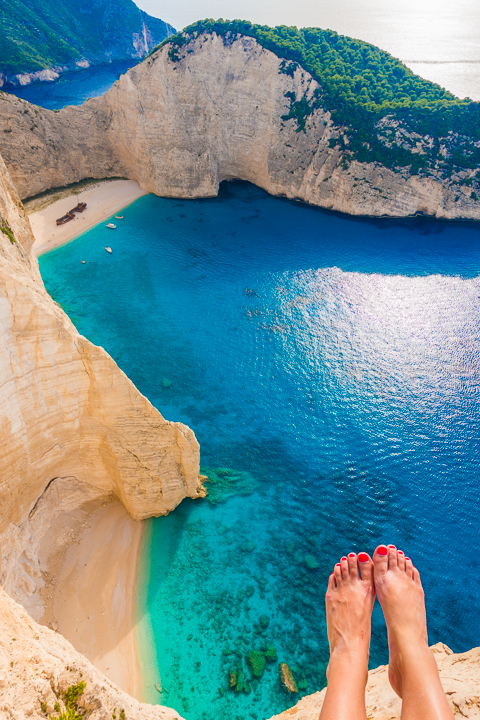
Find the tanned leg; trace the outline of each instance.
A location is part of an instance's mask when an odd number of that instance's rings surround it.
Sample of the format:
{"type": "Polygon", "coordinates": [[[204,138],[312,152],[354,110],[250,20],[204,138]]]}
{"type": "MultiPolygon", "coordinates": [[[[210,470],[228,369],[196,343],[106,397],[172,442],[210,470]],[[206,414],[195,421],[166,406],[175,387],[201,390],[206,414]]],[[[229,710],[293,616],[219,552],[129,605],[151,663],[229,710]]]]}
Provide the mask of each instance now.
{"type": "Polygon", "coordinates": [[[440,681],[438,670],[433,654],[428,645],[428,641],[424,595],[419,573],[410,560],[392,545],[378,547],[374,554],[374,577],[376,592],[384,614],[387,626],[390,656],[389,665],[389,680],[394,690],[403,699],[401,720],[455,720],[450,708],[440,681]]]}
{"type": "Polygon", "coordinates": [[[319,720],[366,720],[365,691],[368,674],[368,665],[371,630],[371,618],[375,596],[372,559],[365,553],[350,553],[348,558],[344,557],[337,564],[329,580],[326,598],[327,629],[330,648],[330,657],[327,673],[327,689],[319,720]]]}

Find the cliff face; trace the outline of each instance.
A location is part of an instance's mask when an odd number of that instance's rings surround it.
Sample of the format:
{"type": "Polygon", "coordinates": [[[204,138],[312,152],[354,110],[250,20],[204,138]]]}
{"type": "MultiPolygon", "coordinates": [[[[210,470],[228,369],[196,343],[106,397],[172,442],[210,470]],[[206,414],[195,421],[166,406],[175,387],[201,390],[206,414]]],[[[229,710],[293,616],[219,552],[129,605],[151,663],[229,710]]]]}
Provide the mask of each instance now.
{"type": "MultiPolygon", "coordinates": [[[[441,680],[455,718],[468,718],[472,720],[480,717],[480,679],[479,675],[480,647],[463,654],[454,654],[445,644],[439,643],[432,648],[439,669],[441,680]]],[[[381,666],[369,672],[366,694],[367,717],[371,720],[399,720],[401,713],[401,700],[393,691],[388,680],[388,666],[381,666]]],[[[317,720],[325,698],[325,689],[302,699],[295,707],[275,716],[269,720],[317,720]]]]}
{"type": "Polygon", "coordinates": [[[5,95],[0,96],[0,148],[21,198],[88,177],[124,176],[138,181],[143,189],[165,196],[198,197],[216,195],[220,181],[235,178],[251,181],[275,195],[302,200],[311,204],[356,215],[405,216],[421,213],[438,217],[480,219],[480,203],[470,188],[392,170],[377,163],[346,162],[342,148],[343,129],[333,124],[330,114],[318,107],[305,117],[305,131],[299,128],[292,109],[292,102],[309,102],[319,84],[299,66],[289,74],[282,71],[282,60],[247,36],[228,43],[214,33],[201,35],[181,49],[178,61],[170,60],[167,45],[122,77],[107,94],[76,108],[68,107],[55,114],[5,95]]]}
{"type": "MultiPolygon", "coordinates": [[[[56,516],[103,498],[117,497],[135,520],[168,513],[185,497],[197,497],[203,492],[199,478],[199,446],[192,431],[180,423],[169,423],[136,389],[105,351],[81,337],[65,314],[46,292],[39,274],[36,260],[29,252],[32,241],[29,225],[4,165],[0,162],[0,289],[0,446],[0,582],[10,595],[29,607],[38,604],[38,592],[43,585],[41,543],[56,516]]],[[[41,617],[43,608],[37,608],[37,616],[41,617]]]]}
{"type": "Polygon", "coordinates": [[[152,48],[174,32],[173,28],[162,20],[150,16],[138,8],[132,0],[86,0],[80,4],[71,0],[12,0],[2,8],[0,20],[0,85],[24,85],[34,81],[52,80],[65,70],[79,69],[116,60],[145,57],[152,48]]]}
{"type": "Polygon", "coordinates": [[[165,707],[147,705],[138,702],[118,688],[79,653],[59,634],[37,623],[0,588],[0,715],[1,719],[24,720],[44,720],[53,713],[55,703],[62,702],[63,695],[69,688],[81,682],[85,682],[85,689],[79,698],[78,709],[90,720],[102,720],[118,716],[123,708],[127,720],[182,720],[175,711],[165,707]],[[46,713],[42,709],[42,702],[46,707],[46,713]]]}

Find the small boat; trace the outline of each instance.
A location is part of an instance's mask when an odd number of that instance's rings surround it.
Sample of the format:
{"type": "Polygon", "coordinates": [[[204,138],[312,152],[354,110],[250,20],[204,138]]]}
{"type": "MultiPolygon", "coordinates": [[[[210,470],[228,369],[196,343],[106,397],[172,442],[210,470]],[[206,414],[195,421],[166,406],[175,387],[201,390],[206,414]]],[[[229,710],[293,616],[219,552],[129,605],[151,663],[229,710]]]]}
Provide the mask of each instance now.
{"type": "Polygon", "coordinates": [[[109,223],[105,226],[111,229],[116,229],[116,225],[112,223],[109,223]]]}
{"type": "Polygon", "coordinates": [[[80,262],[83,264],[85,264],[85,261],[83,260],[80,262]]]}
{"type": "Polygon", "coordinates": [[[108,253],[112,253],[112,249],[110,247],[106,246],[105,249],[108,253]]]}
{"type": "Polygon", "coordinates": [[[123,219],[123,216],[115,216],[116,219],[123,219]]]}
{"type": "Polygon", "coordinates": [[[86,209],[87,205],[85,202],[79,202],[77,205],[71,212],[77,212],[81,213],[86,209]]]}

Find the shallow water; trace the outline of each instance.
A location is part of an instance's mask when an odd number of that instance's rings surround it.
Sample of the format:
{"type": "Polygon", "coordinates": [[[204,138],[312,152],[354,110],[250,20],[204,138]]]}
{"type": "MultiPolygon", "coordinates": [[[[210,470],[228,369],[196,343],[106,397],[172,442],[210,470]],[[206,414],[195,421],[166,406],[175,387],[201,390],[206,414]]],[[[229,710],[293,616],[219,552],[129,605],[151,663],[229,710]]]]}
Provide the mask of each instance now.
{"type": "MultiPolygon", "coordinates": [[[[372,550],[379,542],[392,542],[403,548],[420,568],[426,589],[431,642],[443,641],[459,652],[480,643],[478,527],[480,340],[480,225],[425,220],[358,220],[274,198],[246,183],[223,184],[219,198],[184,202],[145,196],[123,211],[114,233],[101,224],[75,241],[40,258],[40,268],[48,291],[63,305],[81,333],[102,346],[168,419],[190,424],[201,444],[202,466],[215,482],[210,499],[184,502],[171,516],[148,522],[139,589],[139,611],[153,634],[155,653],[143,646],[148,700],[173,706],[186,720],[268,718],[323,686],[327,657],[323,596],[332,563],[350,550],[372,550]],[[292,697],[282,691],[277,661],[268,665],[258,685],[248,680],[249,693],[228,690],[229,671],[241,668],[246,679],[251,676],[245,657],[250,650],[274,646],[279,660],[289,663],[304,691],[292,697]]],[[[386,661],[386,633],[379,607],[375,608],[371,666],[386,661]]]]}

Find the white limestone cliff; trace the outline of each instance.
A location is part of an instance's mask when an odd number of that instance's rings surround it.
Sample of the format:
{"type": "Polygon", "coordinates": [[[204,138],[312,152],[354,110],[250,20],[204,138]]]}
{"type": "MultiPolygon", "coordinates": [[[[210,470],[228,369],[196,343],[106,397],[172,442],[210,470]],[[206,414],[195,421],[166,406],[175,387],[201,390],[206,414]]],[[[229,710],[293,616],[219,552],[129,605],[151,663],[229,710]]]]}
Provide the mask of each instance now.
{"type": "Polygon", "coordinates": [[[135,520],[167,514],[185,497],[197,497],[204,492],[199,477],[199,446],[192,431],[183,424],[167,422],[135,387],[104,350],[95,346],[79,334],[63,311],[46,292],[38,270],[37,260],[30,252],[32,241],[29,224],[4,165],[0,161],[0,223],[4,229],[0,234],[0,489],[0,584],[15,598],[28,605],[30,596],[37,593],[42,562],[38,547],[55,516],[96,500],[118,498],[135,520]],[[68,488],[68,492],[51,492],[57,484],[68,488]]]}
{"type": "Polygon", "coordinates": [[[193,198],[216,195],[220,181],[235,178],[250,181],[275,195],[298,199],[311,204],[355,215],[404,216],[420,213],[437,217],[480,219],[480,205],[469,186],[450,185],[437,179],[410,175],[408,171],[394,172],[379,164],[354,162],[344,168],[342,149],[334,142],[344,131],[333,123],[329,113],[319,108],[307,117],[304,133],[294,119],[285,119],[291,104],[286,92],[310,99],[319,84],[299,66],[291,76],[280,71],[281,59],[247,36],[228,43],[214,33],[201,35],[181,50],[178,62],[171,62],[166,45],[122,77],[103,97],[90,100],[80,107],[67,107],[56,113],[36,107],[8,95],[0,94],[0,149],[22,199],[88,177],[98,178],[120,176],[138,181],[143,189],[164,196],[193,198]]]}

